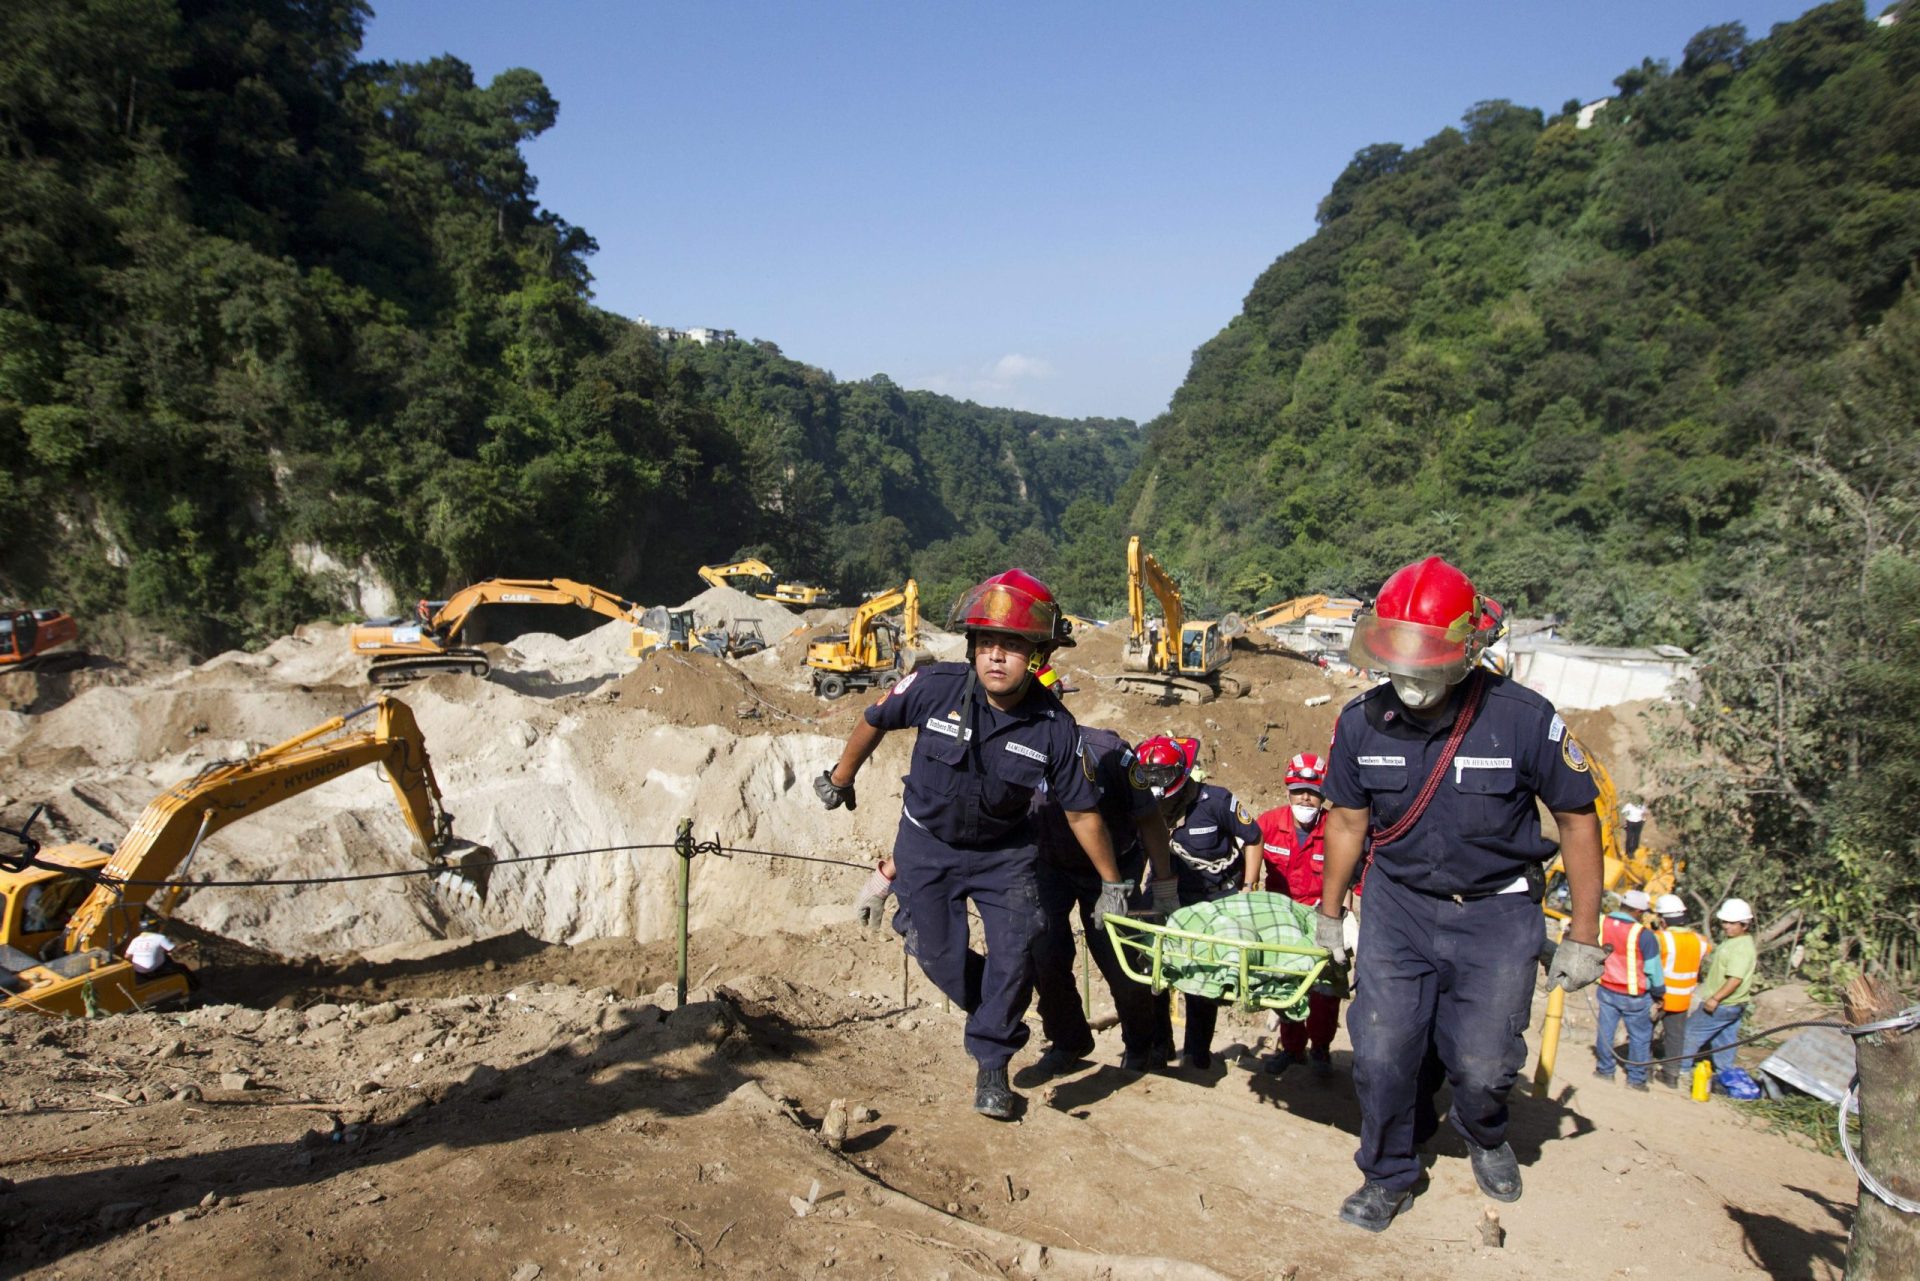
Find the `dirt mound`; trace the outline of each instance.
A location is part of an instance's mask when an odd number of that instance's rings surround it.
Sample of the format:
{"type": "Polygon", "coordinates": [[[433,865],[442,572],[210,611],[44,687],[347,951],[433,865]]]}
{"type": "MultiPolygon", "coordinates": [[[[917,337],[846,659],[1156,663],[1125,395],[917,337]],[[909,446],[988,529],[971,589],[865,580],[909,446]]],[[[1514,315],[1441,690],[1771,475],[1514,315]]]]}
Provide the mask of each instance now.
{"type": "Polygon", "coordinates": [[[679,608],[693,610],[695,626],[703,629],[735,626],[742,621],[752,621],[771,646],[805,625],[804,621],[786,606],[774,601],[765,601],[731,587],[713,587],[687,600],[679,608]]]}

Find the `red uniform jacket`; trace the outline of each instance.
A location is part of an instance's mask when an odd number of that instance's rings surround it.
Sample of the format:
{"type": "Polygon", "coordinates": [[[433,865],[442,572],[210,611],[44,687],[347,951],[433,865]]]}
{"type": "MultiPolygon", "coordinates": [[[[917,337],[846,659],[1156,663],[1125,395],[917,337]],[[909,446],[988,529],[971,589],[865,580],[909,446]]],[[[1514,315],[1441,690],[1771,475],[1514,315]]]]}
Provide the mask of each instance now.
{"type": "Polygon", "coordinates": [[[1303,834],[1298,830],[1290,804],[1283,804],[1260,815],[1257,821],[1262,833],[1262,853],[1266,866],[1265,888],[1271,892],[1282,893],[1307,906],[1317,905],[1321,899],[1324,864],[1325,817],[1323,813],[1311,830],[1303,834]]]}

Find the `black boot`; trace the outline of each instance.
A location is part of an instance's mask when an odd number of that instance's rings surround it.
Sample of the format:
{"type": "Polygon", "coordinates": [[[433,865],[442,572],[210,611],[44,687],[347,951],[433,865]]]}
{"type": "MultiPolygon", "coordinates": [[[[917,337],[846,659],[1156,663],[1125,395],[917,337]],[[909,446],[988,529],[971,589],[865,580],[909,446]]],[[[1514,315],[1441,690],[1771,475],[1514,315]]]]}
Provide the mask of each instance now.
{"type": "Polygon", "coordinates": [[[1344,1201],[1338,1216],[1342,1221],[1372,1232],[1382,1232],[1411,1199],[1411,1191],[1394,1192],[1383,1183],[1368,1180],[1363,1186],[1344,1201]]]}
{"type": "Polygon", "coordinates": [[[1477,1184],[1484,1194],[1498,1201],[1509,1202],[1518,1201],[1522,1192],[1522,1180],[1517,1159],[1510,1145],[1503,1142],[1499,1147],[1489,1149],[1470,1144],[1470,1161],[1477,1184]]]}
{"type": "Polygon", "coordinates": [[[977,1074],[974,1110],[993,1119],[1005,1120],[1014,1118],[1017,1098],[1009,1086],[1006,1068],[1002,1065],[998,1067],[980,1067],[977,1074]]]}

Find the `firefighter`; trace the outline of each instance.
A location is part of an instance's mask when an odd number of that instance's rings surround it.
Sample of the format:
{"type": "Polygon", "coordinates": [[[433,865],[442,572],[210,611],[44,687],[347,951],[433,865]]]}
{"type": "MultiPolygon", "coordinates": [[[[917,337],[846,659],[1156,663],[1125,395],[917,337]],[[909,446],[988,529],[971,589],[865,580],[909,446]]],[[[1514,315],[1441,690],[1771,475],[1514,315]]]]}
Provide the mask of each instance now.
{"type": "Polygon", "coordinates": [[[1500,633],[1500,606],[1480,596],[1462,571],[1434,556],[1401,568],[1383,584],[1373,612],[1358,620],[1348,654],[1355,666],[1389,674],[1389,681],[1349,702],[1337,720],[1327,779],[1326,862],[1316,941],[1344,964],[1343,904],[1365,848],[1370,860],[1357,948],[1364,960],[1348,1022],[1362,1122],[1356,1161],[1366,1181],[1341,1207],[1342,1220],[1371,1231],[1383,1231],[1411,1198],[1422,1171],[1416,1148],[1436,1122],[1417,1097],[1434,1084],[1421,1070],[1430,1045],[1451,1086],[1451,1121],[1467,1143],[1477,1186],[1494,1200],[1515,1201],[1523,1190],[1518,1162],[1506,1138],[1509,1092],[1525,1056],[1524,1037],[1543,939],[1542,866],[1555,849],[1541,832],[1536,800],[1555,815],[1572,898],[1571,925],[1549,968],[1549,984],[1573,992],[1599,979],[1606,953],[1598,945],[1602,862],[1591,765],[1568,727],[1543,697],[1478,665],[1480,654],[1500,633]]]}
{"type": "MultiPolygon", "coordinates": [[[[1257,821],[1262,834],[1261,861],[1249,867],[1246,888],[1281,893],[1306,906],[1317,906],[1321,900],[1324,866],[1324,807],[1325,759],[1314,753],[1299,753],[1290,760],[1285,776],[1288,803],[1261,814],[1257,821]]],[[[1337,1026],[1340,1000],[1331,981],[1317,984],[1308,995],[1308,1013],[1304,1023],[1282,1018],[1279,1025],[1280,1050],[1263,1064],[1268,1074],[1279,1075],[1295,1062],[1308,1061],[1316,1077],[1328,1077],[1332,1072],[1330,1045],[1337,1026]]]]}
{"type": "MultiPolygon", "coordinates": [[[[1161,735],[1143,741],[1137,748],[1135,770],[1154,793],[1169,830],[1180,907],[1231,896],[1242,891],[1246,867],[1257,855],[1261,832],[1250,813],[1226,788],[1193,777],[1200,744],[1197,738],[1161,735]]],[[[1186,993],[1182,1065],[1202,1074],[1212,1069],[1211,1043],[1217,1020],[1218,1000],[1186,993]]],[[[1171,992],[1161,992],[1157,998],[1158,1041],[1171,1046],[1171,992]]]]}
{"type": "Polygon", "coordinates": [[[1023,1019],[1032,997],[1032,942],[1043,926],[1036,876],[1037,845],[1029,806],[1042,786],[1061,806],[1069,826],[1102,881],[1094,919],[1123,912],[1129,886],[1120,876],[1109,837],[1097,809],[1098,795],[1073,717],[1033,676],[1053,650],[1071,642],[1069,625],[1047,586],[1017,568],[986,579],[961,596],[948,623],[966,634],[968,661],[918,667],[866,709],[835,764],[815,778],[814,787],[826,808],[854,808],[856,775],[889,731],[911,727],[917,730],[893,855],[893,888],[901,903],[893,922],[929,980],[967,1013],[965,1045],[977,1064],[974,1110],[995,1119],[1012,1119],[1019,1106],[1007,1080],[1007,1064],[1031,1035],[1023,1019]],[[987,945],[984,957],[968,946],[968,901],[981,916],[987,945]]]}
{"type": "MultiPolygon", "coordinates": [[[[1075,976],[1073,918],[1078,915],[1087,950],[1111,992],[1122,1038],[1122,1069],[1138,1072],[1165,1063],[1168,1050],[1155,1044],[1155,1002],[1150,988],[1126,977],[1101,920],[1094,915],[1102,883],[1050,793],[1036,793],[1035,812],[1039,839],[1038,888],[1045,925],[1035,944],[1035,996],[1043,1033],[1051,1045],[1022,1075],[1044,1080],[1073,1070],[1095,1046],[1075,976]]],[[[1134,775],[1134,749],[1114,731],[1082,727],[1082,743],[1099,795],[1098,808],[1114,848],[1122,879],[1137,887],[1149,863],[1153,871],[1150,899],[1130,894],[1129,904],[1165,916],[1179,906],[1169,862],[1167,829],[1152,791],[1134,775]]]]}

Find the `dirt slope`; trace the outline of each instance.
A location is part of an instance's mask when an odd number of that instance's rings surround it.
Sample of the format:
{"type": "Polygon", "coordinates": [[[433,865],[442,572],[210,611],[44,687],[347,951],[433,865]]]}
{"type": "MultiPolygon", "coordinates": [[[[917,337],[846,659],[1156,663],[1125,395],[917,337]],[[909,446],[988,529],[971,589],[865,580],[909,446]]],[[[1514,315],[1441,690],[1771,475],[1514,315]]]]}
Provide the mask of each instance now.
{"type": "MultiPolygon", "coordinates": [[[[647,849],[503,868],[485,906],[444,900],[423,883],[197,892],[179,929],[208,979],[199,1009],[60,1025],[15,1017],[0,1025],[8,1078],[0,1087],[0,1276],[321,1277],[819,1276],[1512,1277],[1680,1274],[1696,1277],[1837,1276],[1854,1194],[1845,1165],[1745,1122],[1733,1107],[1588,1083],[1586,1009],[1575,1001],[1560,1061],[1574,1087],[1515,1104],[1527,1197],[1501,1209],[1506,1248],[1479,1245],[1482,1210],[1457,1139],[1441,1138],[1430,1189],[1388,1235],[1372,1238],[1337,1224],[1357,1127],[1342,1038],[1332,1082],[1249,1073],[1230,1053],[1205,1077],[1123,1075],[1111,1029],[1083,1073],[1029,1095],[1017,1126],[974,1117],[958,1016],[904,962],[896,939],[845,923],[862,872],[830,863],[703,856],[693,864],[692,1003],[673,1011],[672,855],[647,849]],[[843,1152],[826,1149],[817,1131],[836,1098],[854,1113],[843,1152]]],[[[788,653],[804,635],[736,665],[685,653],[626,658],[622,624],[570,639],[532,634],[493,647],[493,678],[442,677],[408,689],[459,830],[507,855],[668,841],[681,816],[728,845],[863,863],[891,844],[907,744],[896,735],[862,777],[858,812],[822,812],[808,785],[850,729],[860,701],[815,702],[788,653]]],[[[342,629],[312,626],[261,653],[95,681],[1,721],[0,814],[50,800],[57,835],[117,840],[157,791],[208,763],[287,738],[366,698],[342,629]]],[[[1235,654],[1249,696],[1195,707],[1159,706],[1113,690],[1121,637],[1092,631],[1061,661],[1077,716],[1136,738],[1161,729],[1200,735],[1207,768],[1257,810],[1281,802],[1280,773],[1292,751],[1321,747],[1352,686],[1268,649],[1235,654]]],[[[369,771],[332,782],[227,829],[201,854],[195,870],[224,879],[406,866],[408,841],[385,784],[369,771]]],[[[1264,1049],[1262,1022],[1228,1016],[1215,1042],[1264,1049]]]]}

